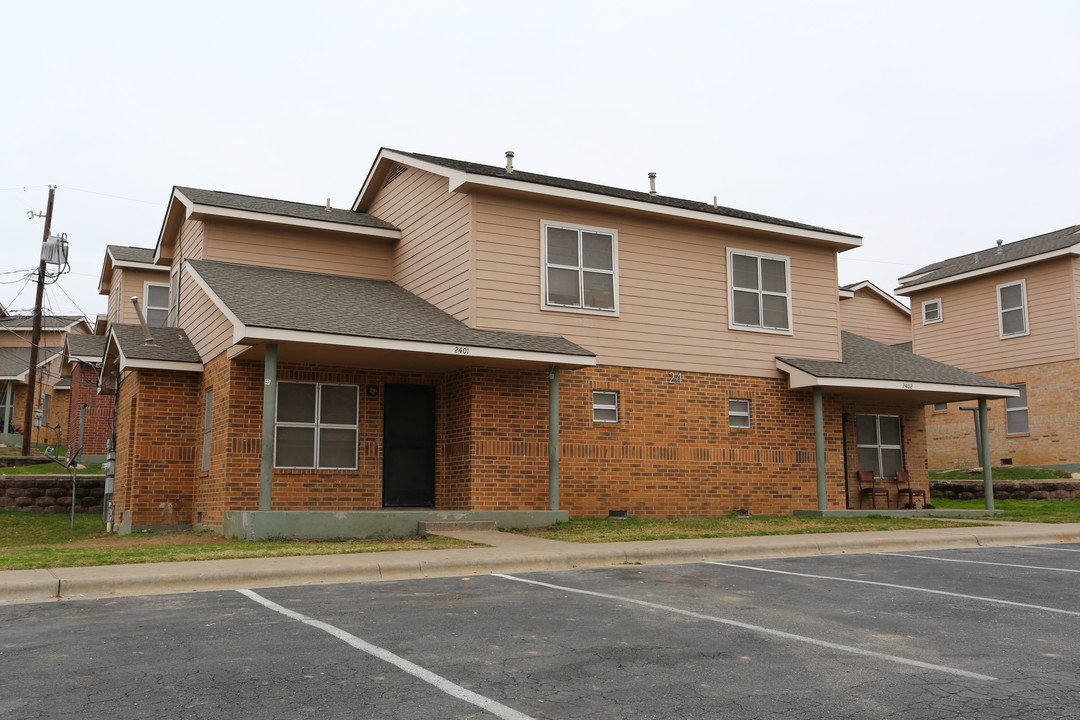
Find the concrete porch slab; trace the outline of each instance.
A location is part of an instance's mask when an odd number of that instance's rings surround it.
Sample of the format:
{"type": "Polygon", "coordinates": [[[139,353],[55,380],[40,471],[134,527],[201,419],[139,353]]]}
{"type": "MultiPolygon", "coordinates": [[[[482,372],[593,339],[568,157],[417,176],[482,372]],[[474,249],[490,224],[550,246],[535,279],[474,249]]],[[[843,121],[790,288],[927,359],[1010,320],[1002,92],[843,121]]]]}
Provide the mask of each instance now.
{"type": "Polygon", "coordinates": [[[454,510],[379,510],[375,511],[225,511],[222,531],[225,536],[253,540],[263,540],[272,538],[311,539],[394,537],[406,537],[418,534],[420,523],[453,522],[493,522],[500,528],[518,528],[541,527],[569,520],[569,511],[476,511],[454,510]]]}
{"type": "Polygon", "coordinates": [[[988,511],[984,509],[975,510],[959,509],[906,509],[900,510],[874,509],[847,510],[794,510],[794,516],[812,517],[866,517],[870,516],[905,517],[939,517],[962,518],[977,518],[1003,514],[1001,510],[988,511]]]}

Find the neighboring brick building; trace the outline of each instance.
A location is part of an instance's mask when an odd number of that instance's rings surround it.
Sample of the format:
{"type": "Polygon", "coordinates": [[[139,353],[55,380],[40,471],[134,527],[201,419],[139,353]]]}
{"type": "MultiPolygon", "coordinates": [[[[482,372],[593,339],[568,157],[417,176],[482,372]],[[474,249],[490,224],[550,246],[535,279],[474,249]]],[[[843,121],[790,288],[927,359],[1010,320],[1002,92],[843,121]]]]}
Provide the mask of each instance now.
{"type": "Polygon", "coordinates": [[[67,338],[62,358],[62,372],[69,390],[67,425],[70,429],[68,439],[69,453],[76,453],[81,443],[83,456],[103,456],[106,452],[106,445],[113,431],[114,396],[99,392],[100,368],[107,337],[100,335],[72,335],[67,338]]]}
{"type": "MultiPolygon", "coordinates": [[[[991,402],[989,422],[993,464],[1050,465],[1080,463],[1080,409],[1073,400],[1080,391],[1080,288],[1080,225],[993,247],[934,263],[902,278],[897,293],[911,297],[914,352],[1021,388],[1018,397],[991,402]]],[[[959,409],[964,403],[943,402],[927,409],[929,467],[942,469],[978,466],[972,413],[959,409]]]]}
{"type": "Polygon", "coordinates": [[[59,436],[61,444],[66,444],[71,430],[68,424],[69,404],[68,383],[62,378],[60,356],[66,338],[73,335],[83,335],[90,332],[90,327],[84,318],[73,316],[60,316],[46,315],[42,317],[42,329],[37,359],[36,396],[33,408],[40,421],[26,423],[26,397],[33,330],[33,316],[28,315],[0,316],[0,434],[7,434],[9,442],[21,445],[21,435],[29,427],[32,433],[31,442],[46,445],[55,445],[59,436]]]}
{"type": "Polygon", "coordinates": [[[922,406],[928,402],[1016,394],[1004,385],[841,331],[835,254],[861,244],[857,236],[718,206],[495,167],[383,149],[349,210],[175,187],[156,247],[141,255],[169,273],[168,327],[144,330],[114,310],[103,361],[106,390],[116,372],[118,461],[114,498],[121,532],[148,527],[204,526],[243,536],[376,534],[399,531],[420,517],[471,515],[520,526],[619,510],[646,517],[701,517],[745,510],[761,515],[849,506],[847,484],[861,466],[885,478],[906,467],[917,485],[926,485],[922,406]]]}

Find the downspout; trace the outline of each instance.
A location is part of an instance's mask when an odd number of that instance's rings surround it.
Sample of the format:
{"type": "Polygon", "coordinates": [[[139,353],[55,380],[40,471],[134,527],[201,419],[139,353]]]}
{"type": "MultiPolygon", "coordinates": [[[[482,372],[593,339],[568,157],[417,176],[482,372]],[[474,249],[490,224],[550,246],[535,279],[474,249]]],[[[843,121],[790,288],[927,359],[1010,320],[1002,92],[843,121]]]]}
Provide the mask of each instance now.
{"type": "Polygon", "coordinates": [[[0,434],[9,432],[12,409],[14,404],[12,380],[8,380],[6,384],[4,413],[3,426],[0,430],[0,434]]]}
{"type": "Polygon", "coordinates": [[[549,458],[549,511],[559,511],[559,371],[558,367],[553,365],[549,372],[549,446],[548,450],[549,458]]]}
{"type": "Polygon", "coordinates": [[[843,462],[844,480],[845,508],[851,509],[848,483],[849,479],[849,464],[847,438],[847,424],[850,419],[849,413],[842,413],[842,421],[841,425],[842,431],[843,462]]]}
{"type": "Polygon", "coordinates": [[[259,505],[259,511],[271,511],[272,499],[273,457],[276,391],[277,385],[277,355],[278,347],[276,343],[268,343],[265,348],[263,398],[262,409],[262,430],[259,505]]]}
{"type": "Polygon", "coordinates": [[[817,503],[819,511],[825,511],[827,506],[826,489],[825,451],[824,444],[823,407],[822,388],[816,385],[813,389],[814,419],[815,443],[816,477],[817,481],[817,503]]]}
{"type": "Polygon", "coordinates": [[[994,511],[993,482],[989,443],[989,432],[987,402],[985,398],[978,398],[978,413],[980,424],[980,431],[982,450],[981,462],[983,471],[985,505],[986,511],[994,511]]]}

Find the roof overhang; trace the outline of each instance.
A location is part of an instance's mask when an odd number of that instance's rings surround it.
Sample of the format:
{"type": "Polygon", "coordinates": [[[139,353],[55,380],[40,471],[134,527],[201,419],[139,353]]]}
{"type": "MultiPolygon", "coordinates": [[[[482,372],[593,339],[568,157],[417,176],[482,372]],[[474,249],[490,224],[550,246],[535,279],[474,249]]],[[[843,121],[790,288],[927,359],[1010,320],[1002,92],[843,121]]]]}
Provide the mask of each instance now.
{"type": "Polygon", "coordinates": [[[853,298],[856,292],[864,289],[887,301],[891,306],[905,314],[906,316],[910,316],[910,309],[890,294],[879,288],[869,281],[863,281],[847,287],[840,290],[840,297],[843,299],[853,298]]]}
{"type": "Polygon", "coordinates": [[[847,398],[906,406],[920,406],[934,403],[983,398],[1019,397],[1020,390],[1013,388],[987,387],[926,382],[911,380],[889,380],[851,377],[843,378],[817,376],[777,359],[776,364],[777,368],[788,375],[789,389],[802,389],[818,387],[841,395],[847,398]]]}
{"type": "Polygon", "coordinates": [[[508,178],[494,177],[458,170],[382,148],[379,152],[352,207],[356,211],[369,206],[394,162],[448,178],[450,192],[468,192],[475,189],[514,191],[563,200],[576,201],[657,215],[693,220],[716,225],[767,232],[771,234],[818,241],[835,247],[841,251],[862,246],[862,238],[813,230],[795,228],[777,224],[655,204],[647,202],[610,196],[592,192],[557,187],[508,178]]]}
{"type": "MultiPolygon", "coordinates": [[[[122,372],[131,369],[150,369],[169,370],[189,372],[202,372],[204,368],[202,362],[193,362],[175,361],[130,357],[124,352],[116,336],[115,331],[110,331],[109,337],[102,360],[104,368],[108,370],[116,369],[122,372]]],[[[102,372],[100,376],[104,377],[106,373],[102,372]]]]}
{"type": "Polygon", "coordinates": [[[168,272],[169,268],[161,264],[149,263],[127,260],[117,260],[112,253],[111,247],[106,252],[105,258],[103,262],[101,274],[99,278],[98,289],[100,295],[106,295],[110,292],[112,280],[111,276],[113,268],[119,268],[136,269],[163,272],[168,272]]]}
{"type": "MultiPolygon", "coordinates": [[[[917,282],[897,288],[894,292],[899,295],[908,296],[920,291],[960,281],[979,277],[1044,261],[1055,258],[1071,256],[1080,256],[1080,243],[1072,246],[1011,261],[997,264],[921,283],[917,282]]],[[[923,275],[913,275],[908,277],[915,278],[922,277],[931,273],[923,275]]]]}
{"type": "Polygon", "coordinates": [[[519,350],[479,346],[464,346],[444,343],[334,334],[322,332],[252,326],[246,324],[223,302],[197,270],[189,265],[189,274],[212,302],[226,317],[232,326],[234,346],[262,346],[270,342],[309,348],[302,353],[310,353],[313,348],[318,347],[322,358],[330,348],[338,348],[337,354],[353,359],[364,357],[374,362],[426,369],[445,369],[483,365],[499,365],[515,367],[538,365],[557,365],[571,367],[591,367],[596,365],[596,356],[519,350]]]}
{"type": "MultiPolygon", "coordinates": [[[[0,381],[10,381],[23,383],[27,382],[29,371],[29,364],[27,359],[26,368],[15,374],[5,375],[0,375],[0,381]]],[[[36,367],[41,368],[51,363],[54,359],[62,354],[62,351],[54,350],[53,351],[44,353],[44,357],[39,357],[36,367]]]]}
{"type": "Polygon", "coordinates": [[[163,248],[168,238],[175,237],[184,221],[193,216],[210,217],[251,221],[309,229],[320,230],[394,240],[401,239],[401,231],[395,229],[379,228],[322,220],[314,220],[260,212],[219,207],[211,205],[198,203],[189,198],[179,189],[174,187],[163,224],[155,246],[154,261],[159,262],[164,258],[171,261],[171,253],[164,253],[163,248]]]}

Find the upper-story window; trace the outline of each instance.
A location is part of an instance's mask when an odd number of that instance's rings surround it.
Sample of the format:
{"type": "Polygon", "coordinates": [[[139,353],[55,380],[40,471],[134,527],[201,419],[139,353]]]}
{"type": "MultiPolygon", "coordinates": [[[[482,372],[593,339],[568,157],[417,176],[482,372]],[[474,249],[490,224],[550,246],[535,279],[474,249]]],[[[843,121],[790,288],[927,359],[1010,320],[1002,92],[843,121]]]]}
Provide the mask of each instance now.
{"type": "Polygon", "coordinates": [[[922,303],[923,321],[924,325],[943,321],[941,298],[925,301],[922,303]]]}
{"type": "Polygon", "coordinates": [[[1000,333],[1001,338],[1028,335],[1028,321],[1026,303],[1026,284],[1024,279],[1014,283],[999,285],[997,289],[1000,333]]]}
{"type": "Polygon", "coordinates": [[[616,230],[559,224],[542,221],[543,284],[543,305],[544,309],[571,310],[607,314],[615,314],[618,308],[617,236],[616,230]]]}
{"type": "Polygon", "coordinates": [[[145,318],[148,326],[157,327],[167,327],[169,316],[169,309],[170,285],[166,284],[146,282],[145,287],[144,303],[145,307],[145,318]]]}
{"type": "Polygon", "coordinates": [[[791,333],[791,308],[789,266],[789,257],[746,252],[739,250],[729,250],[728,257],[730,327],[735,328],[787,333],[791,333]]]}

